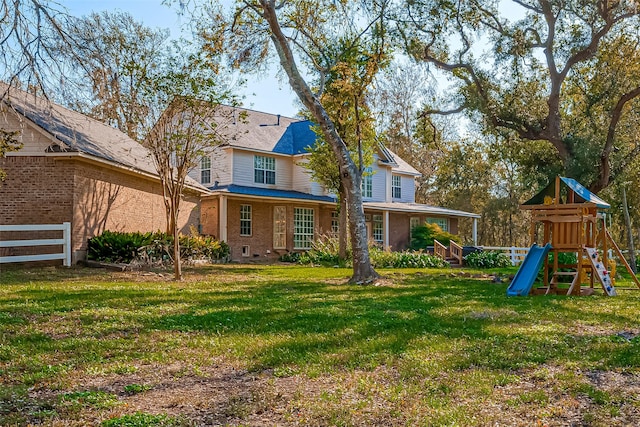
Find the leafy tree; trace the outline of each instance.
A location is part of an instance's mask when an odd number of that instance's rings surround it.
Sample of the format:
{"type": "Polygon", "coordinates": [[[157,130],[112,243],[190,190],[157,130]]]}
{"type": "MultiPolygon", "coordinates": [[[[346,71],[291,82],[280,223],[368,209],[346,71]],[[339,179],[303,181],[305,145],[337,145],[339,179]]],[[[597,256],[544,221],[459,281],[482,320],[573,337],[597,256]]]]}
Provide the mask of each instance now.
{"type": "MultiPolygon", "coordinates": [[[[361,171],[373,162],[373,153],[378,144],[374,130],[372,113],[366,102],[366,98],[373,79],[384,61],[384,45],[376,44],[369,46],[343,41],[344,46],[340,46],[338,62],[333,66],[326,77],[324,89],[320,97],[320,101],[329,114],[339,134],[347,146],[358,167],[361,171]]],[[[335,154],[327,142],[320,128],[316,126],[317,140],[305,165],[311,172],[311,178],[338,195],[339,209],[339,254],[342,258],[346,257],[347,229],[347,194],[340,178],[340,172],[335,154]]]]}
{"type": "Polygon", "coordinates": [[[147,88],[146,97],[149,107],[149,113],[144,119],[144,136],[143,145],[149,148],[162,184],[167,218],[167,233],[174,237],[174,279],[179,281],[182,277],[179,240],[179,230],[177,226],[178,216],[188,171],[196,167],[201,158],[226,140],[224,116],[231,122],[231,110],[218,108],[222,100],[233,104],[234,100],[213,58],[200,51],[188,52],[177,50],[156,74],[148,75],[148,81],[154,84],[147,88]]]}
{"type": "Polygon", "coordinates": [[[628,141],[629,129],[636,133],[637,112],[640,93],[640,77],[636,71],[638,14],[636,2],[601,0],[592,1],[514,0],[503,2],[484,0],[413,0],[404,2],[406,15],[401,19],[409,24],[401,28],[408,52],[415,58],[433,65],[456,84],[447,104],[425,106],[424,114],[448,113],[466,111],[482,118],[487,128],[500,129],[526,141],[544,141],[559,159],[560,170],[581,180],[596,192],[608,186],[640,152],[637,143],[628,141]]]}
{"type": "MultiPolygon", "coordinates": [[[[69,47],[72,52],[72,47],[77,46],[76,41],[64,31],[63,26],[69,16],[64,8],[58,2],[46,0],[0,0],[0,80],[7,82],[11,86],[17,86],[27,90],[39,92],[46,95],[55,83],[55,76],[63,75],[63,64],[57,56],[56,46],[62,44],[69,47]]],[[[8,87],[0,91],[0,99],[5,97],[8,93],[8,87]]]]}
{"type": "Polygon", "coordinates": [[[321,98],[327,77],[341,58],[341,46],[361,46],[364,41],[368,43],[384,43],[387,2],[335,2],[331,0],[314,2],[295,0],[280,2],[273,0],[246,0],[236,2],[237,7],[233,17],[229,20],[211,25],[211,21],[202,21],[208,25],[201,33],[211,41],[213,49],[219,47],[221,38],[230,35],[231,51],[235,53],[232,59],[235,64],[246,69],[259,69],[271,55],[271,45],[275,50],[282,69],[289,80],[289,84],[322,132],[325,140],[333,151],[339,165],[341,184],[345,190],[349,215],[350,233],[353,250],[353,274],[351,281],[357,283],[368,283],[379,277],[371,265],[362,202],[361,185],[362,169],[353,158],[321,98]],[[299,66],[304,66],[307,73],[314,76],[318,90],[313,92],[299,66]]]}
{"type": "Polygon", "coordinates": [[[63,87],[65,102],[73,109],[119,129],[134,139],[139,140],[142,136],[144,122],[150,113],[149,92],[155,83],[150,80],[170,59],[168,48],[168,30],[157,30],[151,29],[136,21],[129,13],[104,11],[100,13],[93,13],[84,17],[67,19],[64,24],[65,32],[78,42],[71,52],[70,47],[62,43],[57,46],[60,55],[68,61],[74,71],[67,74],[66,83],[63,87]]]}
{"type": "MultiPolygon", "coordinates": [[[[17,151],[22,148],[23,145],[17,138],[19,131],[7,131],[3,129],[0,129],[0,159],[4,158],[6,153],[13,151],[17,151]]],[[[4,181],[6,177],[6,172],[0,168],[0,182],[4,181]]]]}

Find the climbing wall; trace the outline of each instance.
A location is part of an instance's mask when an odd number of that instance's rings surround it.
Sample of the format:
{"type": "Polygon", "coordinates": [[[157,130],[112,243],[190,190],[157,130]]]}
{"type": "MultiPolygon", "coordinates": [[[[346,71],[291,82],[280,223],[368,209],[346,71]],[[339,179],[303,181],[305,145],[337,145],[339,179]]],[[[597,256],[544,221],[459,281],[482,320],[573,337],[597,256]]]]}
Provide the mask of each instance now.
{"type": "Polygon", "coordinates": [[[587,252],[589,260],[591,264],[593,273],[598,280],[601,284],[605,293],[609,296],[616,296],[617,294],[612,282],[610,275],[605,266],[600,260],[596,248],[585,248],[586,253],[587,252]]]}

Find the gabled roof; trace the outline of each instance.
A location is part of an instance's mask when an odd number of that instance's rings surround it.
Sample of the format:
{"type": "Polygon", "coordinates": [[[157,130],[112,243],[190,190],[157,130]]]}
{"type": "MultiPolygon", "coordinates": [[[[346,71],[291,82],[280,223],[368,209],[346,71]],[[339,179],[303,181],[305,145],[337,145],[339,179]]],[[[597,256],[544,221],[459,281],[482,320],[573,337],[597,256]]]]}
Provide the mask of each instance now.
{"type": "MultiPolygon", "coordinates": [[[[314,123],[308,120],[302,120],[236,107],[226,107],[220,110],[219,118],[225,123],[220,127],[225,127],[225,132],[228,136],[229,146],[250,150],[254,150],[287,155],[297,155],[307,153],[307,148],[313,147],[317,137],[313,129],[314,123]],[[233,119],[229,124],[230,110],[233,119]]],[[[379,152],[382,162],[392,167],[394,171],[418,176],[422,174],[386,147],[379,145],[379,152]]]]}
{"type": "MultiPolygon", "coordinates": [[[[101,122],[47,100],[14,88],[7,89],[6,83],[0,83],[0,92],[8,91],[6,97],[1,101],[6,105],[38,126],[52,137],[55,141],[46,152],[74,152],[83,154],[110,162],[127,169],[131,169],[157,176],[157,172],[150,153],[146,148],[122,132],[101,122]]],[[[187,185],[206,192],[206,188],[187,176],[187,185]]]]}
{"type": "MultiPolygon", "coordinates": [[[[611,205],[592,193],[573,178],[563,177],[559,177],[561,183],[563,183],[570,190],[574,192],[577,197],[576,202],[581,203],[593,203],[600,209],[609,209],[611,205]]],[[[523,203],[524,206],[535,205],[543,205],[545,197],[555,197],[555,180],[552,180],[547,186],[529,200],[523,203]]]]}

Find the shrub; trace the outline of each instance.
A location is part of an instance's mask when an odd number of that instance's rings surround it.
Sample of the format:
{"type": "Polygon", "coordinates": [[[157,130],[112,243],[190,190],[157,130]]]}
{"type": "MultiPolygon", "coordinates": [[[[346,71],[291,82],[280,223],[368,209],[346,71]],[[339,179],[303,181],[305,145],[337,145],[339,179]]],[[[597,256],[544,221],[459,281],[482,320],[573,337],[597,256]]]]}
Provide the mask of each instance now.
{"type": "Polygon", "coordinates": [[[371,262],[374,267],[379,268],[441,268],[450,266],[447,262],[441,258],[424,252],[418,251],[391,252],[374,247],[370,249],[371,262]]]}
{"type": "Polygon", "coordinates": [[[412,229],[411,249],[416,250],[423,250],[430,246],[433,246],[435,240],[437,240],[444,245],[448,246],[451,240],[460,243],[460,238],[450,233],[444,231],[436,224],[425,223],[424,225],[418,226],[412,229]]]}
{"type": "Polygon", "coordinates": [[[511,259],[504,253],[496,251],[479,251],[471,253],[464,257],[465,264],[475,268],[502,268],[511,266],[511,259]]]}
{"type": "Polygon", "coordinates": [[[130,263],[138,254],[140,248],[151,243],[153,237],[153,233],[141,233],[137,232],[133,233],[114,232],[107,230],[100,235],[89,239],[88,244],[88,253],[87,255],[89,259],[107,262],[117,262],[130,263]]]}
{"type": "MultiPolygon", "coordinates": [[[[447,262],[438,257],[422,252],[397,252],[385,251],[374,245],[370,245],[370,258],[373,267],[380,268],[441,268],[449,265],[447,262]]],[[[341,260],[338,255],[338,243],[336,238],[326,237],[315,240],[310,251],[300,253],[289,253],[280,257],[280,261],[291,262],[296,262],[303,265],[315,264],[322,265],[330,265],[351,266],[351,258],[349,252],[346,260],[341,260]]]]}
{"type": "MultiPolygon", "coordinates": [[[[112,232],[107,230],[100,235],[92,238],[88,243],[88,258],[96,261],[129,263],[135,260],[144,264],[155,263],[172,263],[173,237],[161,232],[151,233],[135,233],[112,232]]],[[[208,236],[201,236],[194,233],[188,236],[180,235],[181,257],[184,261],[188,262],[200,259],[205,259],[210,261],[226,259],[230,254],[229,246],[225,243],[208,236]]]]}

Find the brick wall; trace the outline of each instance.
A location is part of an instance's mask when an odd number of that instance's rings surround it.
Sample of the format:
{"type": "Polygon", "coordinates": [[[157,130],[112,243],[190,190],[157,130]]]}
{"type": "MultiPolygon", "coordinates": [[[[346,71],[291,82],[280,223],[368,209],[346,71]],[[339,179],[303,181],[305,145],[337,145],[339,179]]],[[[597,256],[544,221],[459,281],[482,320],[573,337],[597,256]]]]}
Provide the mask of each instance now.
{"type": "MultiPolygon", "coordinates": [[[[0,160],[0,165],[8,174],[7,180],[0,185],[0,224],[33,224],[71,222],[73,262],[84,259],[88,239],[106,230],[119,231],[156,231],[166,229],[166,217],[160,182],[99,164],[93,164],[71,158],[65,159],[42,156],[38,157],[15,156],[0,160]]],[[[190,225],[199,226],[199,196],[191,193],[182,202],[179,223],[183,232],[188,232],[190,225]]],[[[12,238],[4,233],[0,238],[7,239],[12,238]]],[[[27,238],[23,233],[20,238],[27,238]]]]}

